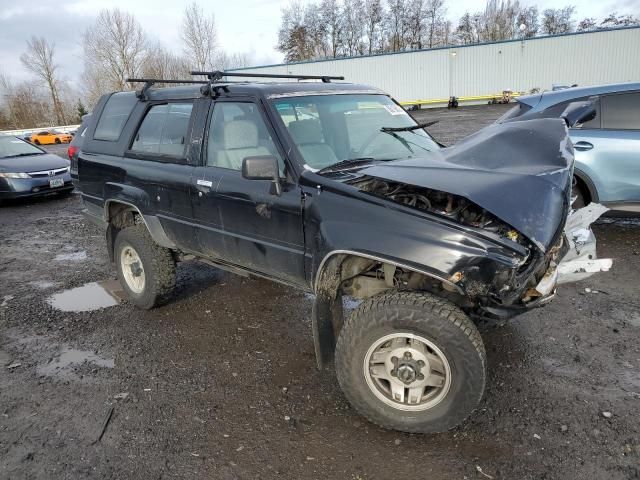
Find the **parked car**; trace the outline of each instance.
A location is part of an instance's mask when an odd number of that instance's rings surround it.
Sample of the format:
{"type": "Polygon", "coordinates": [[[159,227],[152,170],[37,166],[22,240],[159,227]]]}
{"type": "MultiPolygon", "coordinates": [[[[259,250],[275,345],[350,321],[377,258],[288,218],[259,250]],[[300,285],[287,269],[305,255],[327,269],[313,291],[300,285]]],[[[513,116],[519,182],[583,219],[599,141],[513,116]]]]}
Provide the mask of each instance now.
{"type": "Polygon", "coordinates": [[[90,114],[83,115],[81,126],[77,129],[77,133],[69,145],[67,152],[70,163],[70,171],[71,177],[75,184],[77,180],[78,164],[78,156],[84,140],[90,115],[90,114]]]}
{"type": "Polygon", "coordinates": [[[218,83],[219,71],[202,85],[155,89],[151,80],[139,91],[120,92],[102,96],[89,120],[78,158],[78,183],[88,218],[103,228],[110,257],[127,297],[140,308],[150,309],[167,300],[175,283],[177,261],[196,258],[230,272],[259,276],[314,293],[312,328],[319,367],[334,358],[339,384],[354,407],[378,425],[410,432],[439,432],[457,425],[477,407],[486,384],[486,353],[473,318],[507,318],[543,305],[554,297],[558,265],[571,245],[562,234],[569,208],[574,154],[562,119],[543,119],[488,127],[455,146],[443,149],[388,94],[364,85],[322,82],[250,83],[218,83]],[[346,294],[364,300],[347,320],[342,317],[342,299],[346,294]]]}
{"type": "Polygon", "coordinates": [[[68,143],[72,140],[73,136],[67,133],[60,132],[54,129],[50,130],[40,131],[31,135],[30,140],[33,143],[37,145],[42,145],[55,144],[68,143]]]}
{"type": "Polygon", "coordinates": [[[67,195],[74,189],[69,172],[69,161],[56,155],[50,154],[35,146],[17,137],[0,135],[0,200],[55,194],[67,195]]]}
{"type": "Polygon", "coordinates": [[[633,212],[640,212],[640,83],[625,83],[590,87],[576,87],[517,98],[518,105],[506,113],[498,122],[525,120],[537,118],[552,118],[560,116],[571,102],[591,100],[596,108],[595,119],[571,128],[570,134],[575,150],[574,190],[575,206],[579,207],[592,202],[598,202],[613,210],[633,212]]]}

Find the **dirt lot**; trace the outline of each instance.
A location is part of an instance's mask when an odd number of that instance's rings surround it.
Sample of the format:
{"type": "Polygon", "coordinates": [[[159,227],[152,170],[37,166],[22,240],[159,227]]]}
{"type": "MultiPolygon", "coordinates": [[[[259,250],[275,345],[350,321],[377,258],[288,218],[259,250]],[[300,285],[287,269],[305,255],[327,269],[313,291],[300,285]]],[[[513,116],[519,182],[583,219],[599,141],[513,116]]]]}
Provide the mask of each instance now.
{"type": "MultiPolygon", "coordinates": [[[[489,383],[481,408],[464,425],[448,433],[429,436],[403,434],[374,427],[353,411],[341,394],[332,370],[320,374],[315,367],[310,325],[311,299],[300,292],[259,279],[243,279],[194,262],[179,265],[179,290],[172,304],[152,311],[140,311],[125,302],[103,309],[85,312],[65,312],[51,307],[50,296],[84,284],[115,279],[99,231],[83,221],[77,195],[69,198],[17,203],[0,208],[0,479],[118,478],[123,479],[207,478],[216,479],[387,479],[391,478],[476,479],[625,479],[640,478],[640,306],[638,279],[640,268],[640,225],[620,219],[596,225],[600,256],[614,258],[613,270],[587,281],[562,287],[556,300],[546,308],[530,312],[509,323],[481,326],[489,357],[489,383]],[[101,440],[96,442],[110,408],[114,410],[101,440]]],[[[479,107],[421,112],[420,117],[441,119],[431,130],[447,144],[475,130],[504,112],[504,107],[479,107]]],[[[93,300],[89,295],[77,294],[75,300],[93,300]]]]}

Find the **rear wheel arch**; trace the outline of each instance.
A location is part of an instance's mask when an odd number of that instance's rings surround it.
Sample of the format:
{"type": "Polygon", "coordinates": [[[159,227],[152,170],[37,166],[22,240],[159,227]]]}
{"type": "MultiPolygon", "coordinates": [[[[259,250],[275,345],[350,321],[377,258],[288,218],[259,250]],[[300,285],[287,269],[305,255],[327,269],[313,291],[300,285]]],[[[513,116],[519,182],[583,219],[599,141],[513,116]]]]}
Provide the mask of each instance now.
{"type": "Polygon", "coordinates": [[[586,173],[578,169],[574,169],[574,176],[578,182],[578,186],[586,197],[584,202],[587,204],[591,202],[598,203],[599,199],[598,193],[594,183],[593,182],[586,173]]]}
{"type": "Polygon", "coordinates": [[[144,223],[144,217],[137,207],[127,203],[117,200],[106,200],[104,208],[104,213],[105,219],[108,225],[106,233],[107,246],[109,257],[112,262],[115,260],[114,253],[115,240],[118,232],[128,227],[133,226],[139,223],[144,223]]]}

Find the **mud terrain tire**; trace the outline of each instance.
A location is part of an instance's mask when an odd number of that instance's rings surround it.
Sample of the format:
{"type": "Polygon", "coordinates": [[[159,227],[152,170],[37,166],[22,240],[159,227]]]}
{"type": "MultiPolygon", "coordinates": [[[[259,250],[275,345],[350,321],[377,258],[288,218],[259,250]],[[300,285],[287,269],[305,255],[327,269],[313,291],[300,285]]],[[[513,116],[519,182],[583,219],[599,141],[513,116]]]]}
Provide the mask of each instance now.
{"type": "MultiPolygon", "coordinates": [[[[415,433],[432,433],[446,431],[458,425],[471,414],[483,397],[486,379],[486,353],[478,330],[469,318],[454,304],[428,293],[406,292],[382,293],[365,301],[354,311],[341,330],[336,347],[336,371],[339,383],[345,395],[356,410],[374,423],[386,428],[415,433]],[[450,368],[449,390],[442,388],[443,395],[437,404],[423,410],[407,411],[390,405],[394,400],[381,401],[379,393],[374,393],[373,381],[367,378],[365,359],[372,358],[368,352],[383,339],[395,335],[406,335],[424,339],[440,350],[450,368]]],[[[391,349],[386,342],[385,352],[391,349]]],[[[414,340],[406,340],[410,346],[414,340]]]]}
{"type": "Polygon", "coordinates": [[[168,299],[175,285],[176,269],[175,261],[170,250],[160,246],[155,243],[144,224],[138,224],[119,231],[115,239],[114,254],[118,278],[122,286],[132,303],[143,309],[150,309],[160,305],[168,299]],[[129,284],[126,278],[122,256],[132,251],[138,256],[144,275],[143,286],[135,291],[129,284]]]}

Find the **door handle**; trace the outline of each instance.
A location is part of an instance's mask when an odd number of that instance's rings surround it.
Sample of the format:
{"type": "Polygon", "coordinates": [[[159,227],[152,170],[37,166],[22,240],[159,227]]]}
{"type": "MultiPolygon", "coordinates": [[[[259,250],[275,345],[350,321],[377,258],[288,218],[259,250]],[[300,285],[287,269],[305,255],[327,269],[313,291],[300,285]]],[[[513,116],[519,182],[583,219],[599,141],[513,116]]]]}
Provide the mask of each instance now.
{"type": "Polygon", "coordinates": [[[574,144],[574,148],[579,151],[587,151],[593,149],[593,144],[585,141],[580,141],[574,144]]]}

